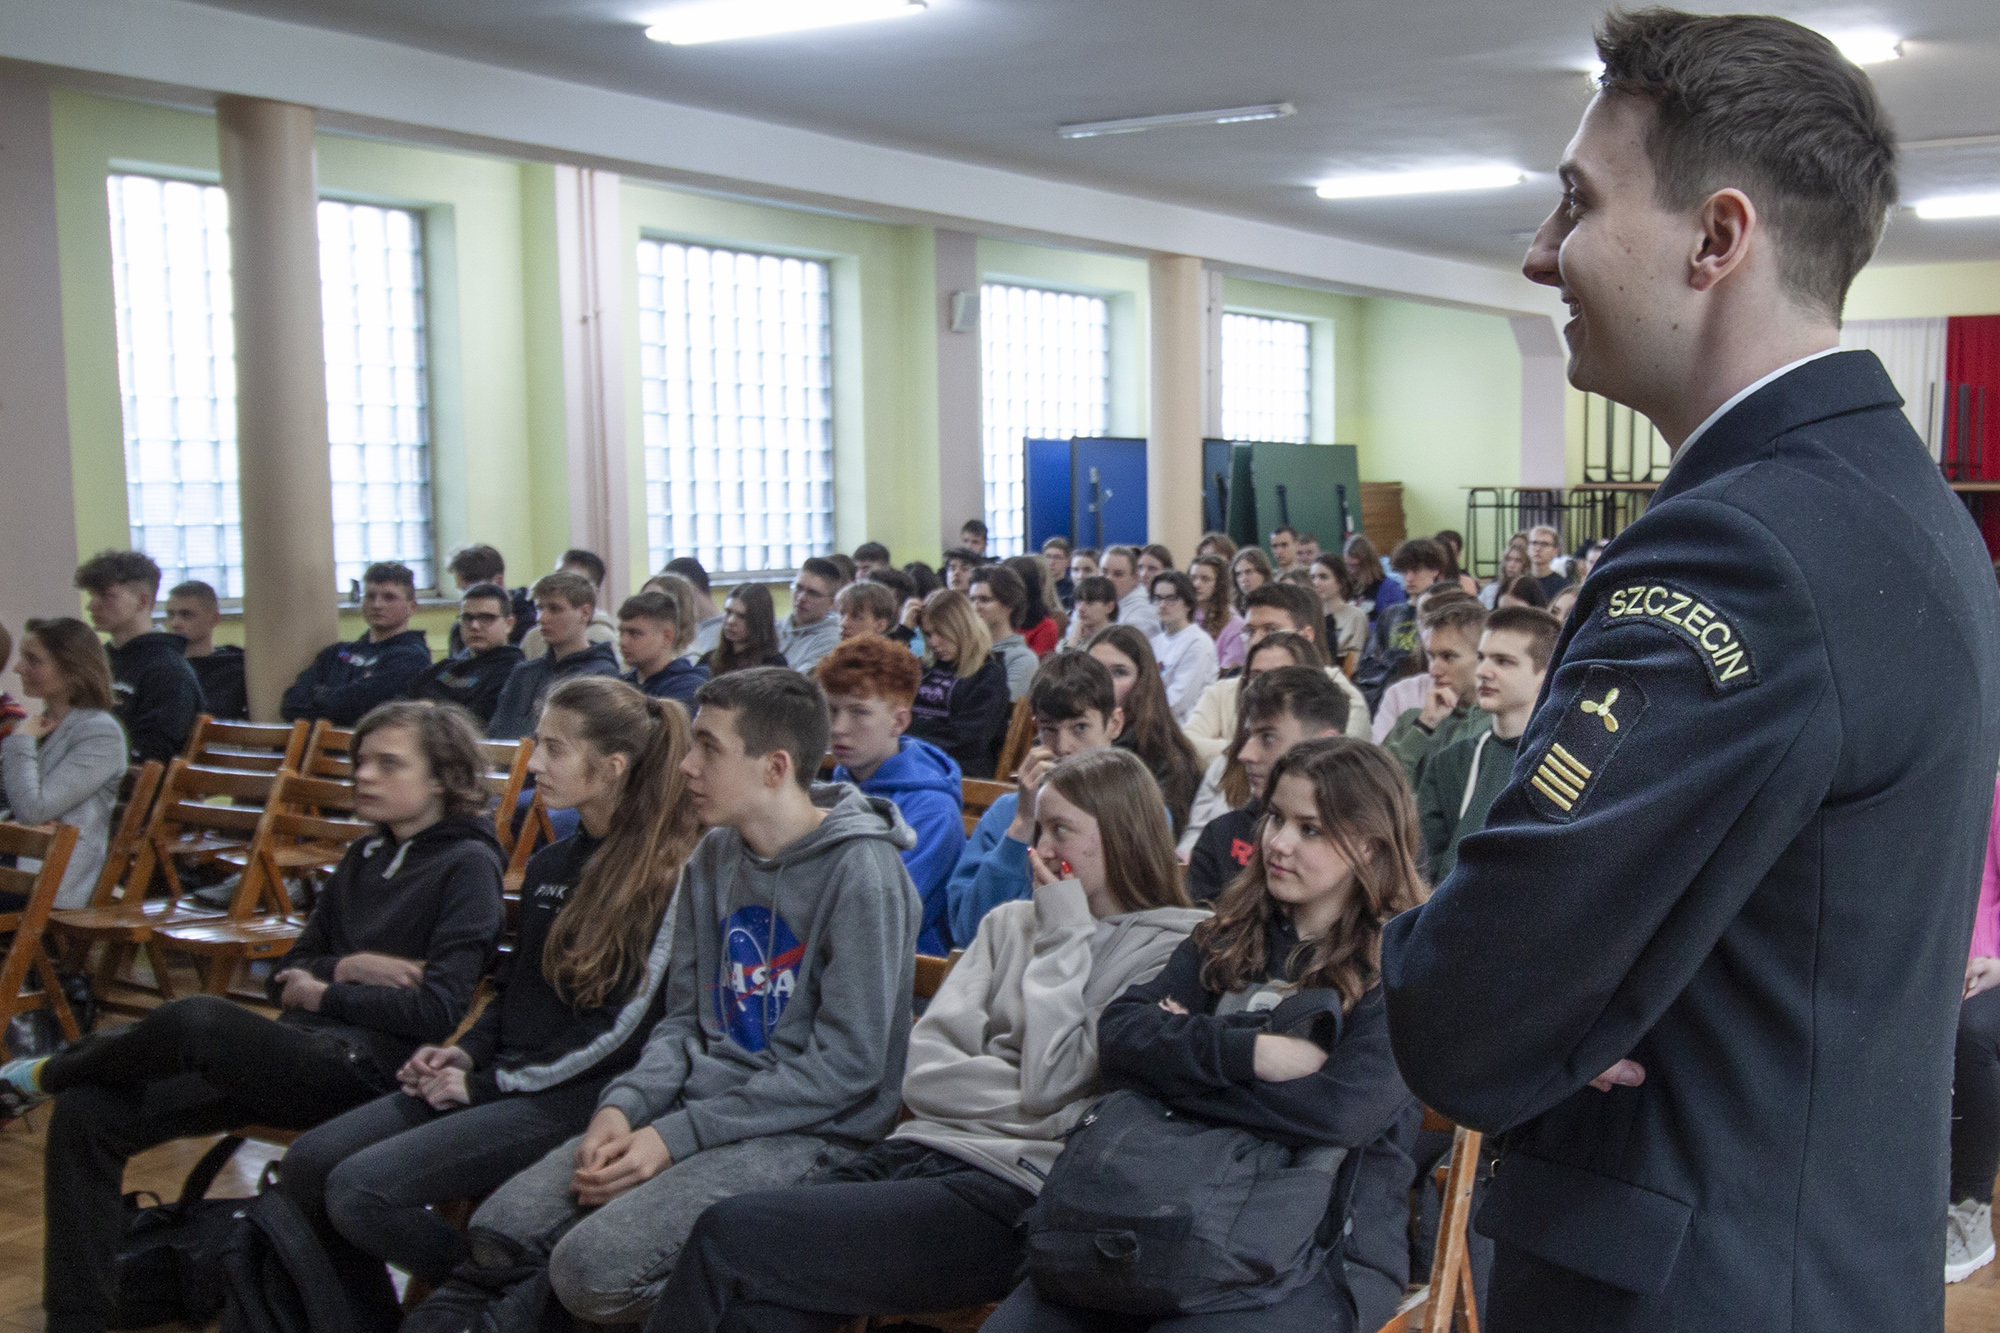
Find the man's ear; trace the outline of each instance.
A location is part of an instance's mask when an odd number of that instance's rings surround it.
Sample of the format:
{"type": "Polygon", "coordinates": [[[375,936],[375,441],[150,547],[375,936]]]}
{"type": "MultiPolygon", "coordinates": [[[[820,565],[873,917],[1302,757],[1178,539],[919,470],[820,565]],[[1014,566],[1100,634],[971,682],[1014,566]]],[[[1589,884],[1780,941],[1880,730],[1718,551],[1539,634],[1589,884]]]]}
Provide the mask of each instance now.
{"type": "Polygon", "coordinates": [[[1317,643],[1317,627],[1309,623],[1306,625],[1298,628],[1296,632],[1310,642],[1317,643]]]}
{"type": "Polygon", "coordinates": [[[1703,204],[1698,215],[1701,227],[1699,242],[1690,259],[1689,281],[1695,291],[1709,291],[1746,262],[1754,240],[1761,240],[1761,219],[1753,202],[1741,190],[1731,187],[1716,191],[1703,204]]]}
{"type": "Polygon", "coordinates": [[[906,732],[911,723],[913,714],[912,705],[900,704],[894,708],[892,714],[895,733],[899,736],[906,732]]]}
{"type": "Polygon", "coordinates": [[[760,775],[765,786],[769,789],[778,789],[792,781],[792,757],[789,751],[779,745],[760,760],[760,775]]]}
{"type": "Polygon", "coordinates": [[[1105,728],[1108,739],[1114,740],[1122,734],[1125,722],[1124,714],[1121,706],[1115,706],[1106,721],[1105,728]]]}

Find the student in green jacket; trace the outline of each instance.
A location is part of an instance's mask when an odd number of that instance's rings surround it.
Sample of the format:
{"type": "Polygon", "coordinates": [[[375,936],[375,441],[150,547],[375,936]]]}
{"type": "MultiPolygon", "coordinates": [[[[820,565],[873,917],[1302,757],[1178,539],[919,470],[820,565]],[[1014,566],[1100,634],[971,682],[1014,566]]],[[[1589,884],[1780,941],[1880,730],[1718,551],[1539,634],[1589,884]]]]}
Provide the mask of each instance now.
{"type": "Polygon", "coordinates": [[[1457,740],[1485,731],[1489,718],[1476,706],[1474,673],[1478,646],[1487,611],[1474,598],[1429,598],[1419,616],[1418,629],[1428,659],[1431,684],[1422,707],[1404,711],[1381,744],[1398,758],[1414,788],[1424,759],[1457,740]]]}

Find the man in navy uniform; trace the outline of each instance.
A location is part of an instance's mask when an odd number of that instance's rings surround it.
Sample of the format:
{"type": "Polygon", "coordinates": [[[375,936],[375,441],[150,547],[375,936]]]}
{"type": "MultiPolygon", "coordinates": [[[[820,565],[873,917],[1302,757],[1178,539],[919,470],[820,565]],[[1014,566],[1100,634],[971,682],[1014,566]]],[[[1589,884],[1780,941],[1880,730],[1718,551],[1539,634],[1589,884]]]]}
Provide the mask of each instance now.
{"type": "Polygon", "coordinates": [[[1564,293],[1572,383],[1630,406],[1654,421],[1677,455],[1649,511],[1613,541],[1580,594],[1509,784],[1428,904],[1389,923],[1382,954],[1394,1051],[1411,1089],[1445,1114],[1503,1137],[1475,1227],[1497,1242],[1486,1323],[1490,1330],[1726,1330],[1881,1333],[1940,1329],[1952,1040],[2000,746],[2000,599],[1980,536],[1900,411],[1898,394],[1872,353],[1838,351],[1839,310],[1895,199],[1895,142],[1868,79],[1820,36],[1784,20],[1647,11],[1609,16],[1597,41],[1606,74],[1560,169],[1566,194],[1535,239],[1524,270],[1564,293]]]}

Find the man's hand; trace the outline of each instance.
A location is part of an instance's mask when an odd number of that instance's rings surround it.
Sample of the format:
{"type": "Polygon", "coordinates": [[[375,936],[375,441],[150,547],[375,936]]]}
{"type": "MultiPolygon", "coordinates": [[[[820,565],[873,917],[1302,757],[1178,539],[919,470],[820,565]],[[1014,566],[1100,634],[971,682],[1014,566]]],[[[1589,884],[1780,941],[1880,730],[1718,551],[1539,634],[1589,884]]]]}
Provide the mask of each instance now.
{"type": "Polygon", "coordinates": [[[460,1047],[425,1046],[418,1049],[398,1071],[397,1078],[403,1090],[411,1096],[423,1096],[421,1089],[424,1082],[447,1069],[454,1068],[469,1072],[473,1066],[472,1058],[460,1047]]]}
{"type": "Polygon", "coordinates": [[[1159,1007],[1170,1014],[1181,1016],[1186,1016],[1190,1013],[1183,1005],[1170,996],[1159,1001],[1159,1007]]]}
{"type": "Polygon", "coordinates": [[[1990,957],[1975,957],[1968,962],[1962,999],[1969,999],[2000,984],[2000,958],[1990,957]]]}
{"type": "Polygon", "coordinates": [[[407,989],[413,988],[421,983],[424,973],[424,962],[379,953],[363,952],[340,957],[335,966],[334,981],[407,989]]]}
{"type": "Polygon", "coordinates": [[[1271,1082],[1287,1082],[1317,1073],[1327,1060],[1329,1054],[1316,1043],[1301,1038],[1265,1033],[1255,1037],[1253,1060],[1254,1073],[1259,1080],[1271,1082]]]}
{"type": "Polygon", "coordinates": [[[1447,685],[1434,684],[1428,692],[1426,702],[1419,715],[1418,722],[1428,730],[1433,729],[1457,708],[1459,700],[1456,690],[1447,685]]]}
{"type": "Polygon", "coordinates": [[[1637,1062],[1629,1059],[1622,1059],[1591,1081],[1590,1086],[1601,1092],[1607,1092],[1614,1086],[1637,1087],[1644,1083],[1646,1076],[1645,1068],[1637,1062]]]}
{"type": "Polygon", "coordinates": [[[1053,752],[1041,745],[1031,749],[1023,760],[1017,778],[1018,803],[1006,836],[1025,843],[1032,841],[1036,817],[1035,807],[1040,785],[1057,760],[1053,752]]]}
{"type": "Polygon", "coordinates": [[[305,969],[293,968],[279,973],[276,979],[281,984],[280,1001],[281,1007],[289,1009],[300,1009],[310,1012],[318,1012],[323,995],[328,988],[327,983],[321,982],[305,969]]]}
{"type": "Polygon", "coordinates": [[[470,1101],[466,1071],[456,1067],[448,1067],[425,1079],[419,1093],[431,1108],[438,1111],[445,1111],[454,1106],[469,1105],[470,1101]]]}
{"type": "Polygon", "coordinates": [[[671,1155],[657,1131],[648,1126],[623,1137],[596,1167],[576,1170],[571,1187],[581,1205],[588,1207],[600,1206],[658,1175],[673,1164],[671,1155]]]}

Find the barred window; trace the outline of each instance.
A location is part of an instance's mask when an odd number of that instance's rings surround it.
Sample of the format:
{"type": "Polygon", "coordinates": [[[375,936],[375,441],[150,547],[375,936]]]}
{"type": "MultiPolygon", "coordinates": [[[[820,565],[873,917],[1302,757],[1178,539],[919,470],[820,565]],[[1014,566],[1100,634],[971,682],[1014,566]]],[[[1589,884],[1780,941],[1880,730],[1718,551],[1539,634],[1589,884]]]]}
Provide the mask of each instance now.
{"type": "Polygon", "coordinates": [[[673,558],[693,556],[714,573],[786,572],[833,549],[830,268],[825,262],[644,239],[638,249],[643,450],[649,567],[657,569],[673,558]]]}
{"type": "Polygon", "coordinates": [[[1222,321],[1222,425],[1225,438],[1233,440],[1306,443],[1311,440],[1311,327],[1305,321],[1226,313],[1222,321]]]}
{"type": "Polygon", "coordinates": [[[1104,435],[1109,420],[1109,304],[1100,297],[989,283],[981,291],[985,519],[989,530],[987,552],[999,558],[1023,553],[1025,520],[1025,439],[1104,435]]]}

